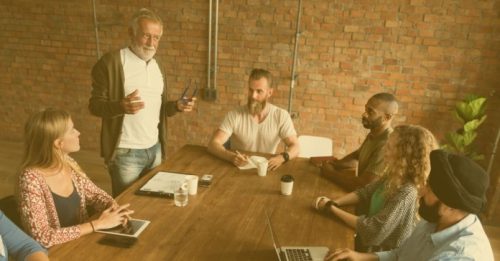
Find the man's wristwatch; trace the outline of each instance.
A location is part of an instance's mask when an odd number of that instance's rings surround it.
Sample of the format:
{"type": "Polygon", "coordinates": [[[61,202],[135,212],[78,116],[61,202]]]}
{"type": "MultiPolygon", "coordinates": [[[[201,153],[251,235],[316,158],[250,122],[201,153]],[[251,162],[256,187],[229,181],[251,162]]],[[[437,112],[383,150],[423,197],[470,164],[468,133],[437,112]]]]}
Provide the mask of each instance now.
{"type": "Polygon", "coordinates": [[[281,155],[283,156],[284,160],[285,163],[289,161],[289,156],[288,152],[282,152],[281,155]]]}

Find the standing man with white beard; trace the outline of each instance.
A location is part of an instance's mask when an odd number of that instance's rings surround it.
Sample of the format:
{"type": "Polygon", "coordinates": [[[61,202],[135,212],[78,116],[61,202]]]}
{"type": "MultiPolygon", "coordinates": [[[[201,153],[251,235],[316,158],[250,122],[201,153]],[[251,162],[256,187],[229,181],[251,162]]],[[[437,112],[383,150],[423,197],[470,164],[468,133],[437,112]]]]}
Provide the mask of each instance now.
{"type": "Polygon", "coordinates": [[[112,181],[113,196],[117,196],[144,173],[160,164],[166,153],[166,117],[174,115],[178,112],[185,112],[192,111],[196,97],[183,97],[176,101],[167,101],[167,84],[164,69],[154,56],[163,32],[163,24],[161,18],[151,11],[143,8],[134,15],[129,28],[130,46],[105,54],[92,69],[92,89],[89,105],[90,112],[94,115],[102,118],[101,141],[101,154],[107,165],[112,181]]]}
{"type": "Polygon", "coordinates": [[[275,154],[280,141],[283,141],[286,146],[285,151],[271,157],[269,160],[268,170],[274,170],[289,160],[295,158],[299,153],[299,146],[296,132],[293,125],[291,118],[287,111],[276,106],[268,102],[273,93],[272,80],[272,76],[269,71],[261,69],[253,69],[249,77],[248,84],[248,103],[228,113],[220,126],[215,132],[208,145],[209,152],[218,157],[232,163],[237,166],[242,166],[248,163],[248,156],[239,152],[246,151],[275,154]],[[227,150],[224,145],[230,138],[231,150],[227,150]]]}

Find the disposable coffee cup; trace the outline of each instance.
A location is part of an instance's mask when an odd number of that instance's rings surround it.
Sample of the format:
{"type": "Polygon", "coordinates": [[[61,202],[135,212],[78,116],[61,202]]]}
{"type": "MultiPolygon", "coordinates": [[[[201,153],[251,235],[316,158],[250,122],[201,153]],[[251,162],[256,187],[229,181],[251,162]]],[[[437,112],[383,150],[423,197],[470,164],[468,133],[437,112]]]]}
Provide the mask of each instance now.
{"type": "Polygon", "coordinates": [[[293,176],[289,175],[283,175],[281,178],[281,193],[284,195],[291,195],[292,193],[294,180],[293,176]]]}
{"type": "Polygon", "coordinates": [[[268,160],[266,159],[264,159],[256,162],[257,166],[258,174],[260,176],[266,176],[267,174],[268,164],[268,160]]]}
{"type": "Polygon", "coordinates": [[[191,195],[195,195],[197,194],[198,182],[199,179],[198,176],[190,176],[186,178],[186,179],[188,186],[188,194],[191,195]]]}

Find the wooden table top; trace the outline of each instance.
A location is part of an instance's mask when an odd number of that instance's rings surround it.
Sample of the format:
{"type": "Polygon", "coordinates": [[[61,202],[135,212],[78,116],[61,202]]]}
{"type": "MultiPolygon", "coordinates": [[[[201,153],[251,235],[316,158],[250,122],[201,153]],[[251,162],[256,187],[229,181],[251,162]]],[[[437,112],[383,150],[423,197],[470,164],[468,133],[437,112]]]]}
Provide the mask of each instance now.
{"type": "Polygon", "coordinates": [[[277,260],[273,247],[272,240],[266,224],[265,211],[270,212],[274,230],[283,246],[326,246],[330,248],[345,247],[354,248],[354,231],[336,219],[318,213],[312,206],[313,199],[319,195],[342,196],[345,192],[319,175],[319,169],[310,164],[307,159],[297,158],[281,166],[278,170],[271,172],[265,177],[258,176],[256,169],[240,170],[228,162],[216,158],[207,152],[206,147],[187,145],[163,163],[135,183],[116,199],[120,204],[131,203],[131,207],[135,212],[133,218],[151,220],[149,226],[144,230],[135,244],[129,248],[121,248],[97,243],[105,235],[94,233],[61,245],[53,247],[49,250],[50,260],[247,260],[277,260]],[[134,195],[136,191],[159,170],[194,174],[200,176],[204,174],[214,174],[212,184],[207,188],[199,187],[197,196],[189,196],[189,204],[184,207],[175,207],[172,199],[134,195]],[[292,174],[295,180],[292,195],[286,196],[280,195],[280,177],[285,174],[292,174]]]}

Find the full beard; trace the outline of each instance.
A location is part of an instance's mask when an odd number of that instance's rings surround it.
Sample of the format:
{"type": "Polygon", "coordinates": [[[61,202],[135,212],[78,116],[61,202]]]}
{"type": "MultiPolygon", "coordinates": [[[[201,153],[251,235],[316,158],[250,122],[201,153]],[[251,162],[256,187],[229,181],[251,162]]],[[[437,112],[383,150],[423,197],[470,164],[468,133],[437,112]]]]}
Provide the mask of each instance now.
{"type": "Polygon", "coordinates": [[[421,217],[427,221],[431,223],[437,223],[440,217],[439,214],[439,208],[440,202],[436,202],[436,203],[430,206],[426,205],[424,200],[422,199],[424,198],[420,198],[420,202],[418,212],[421,217]]]}
{"type": "Polygon", "coordinates": [[[362,123],[364,128],[372,130],[373,129],[375,129],[381,126],[382,124],[382,116],[380,116],[380,117],[372,121],[369,121],[367,118],[363,117],[362,118],[362,123]]]}
{"type": "Polygon", "coordinates": [[[150,46],[139,46],[133,43],[131,44],[131,48],[136,55],[140,58],[145,61],[148,61],[152,59],[156,52],[156,50],[154,47],[150,46]]]}
{"type": "Polygon", "coordinates": [[[249,110],[252,115],[257,115],[261,113],[264,109],[266,105],[266,101],[260,102],[250,99],[248,101],[248,106],[249,110]]]}

